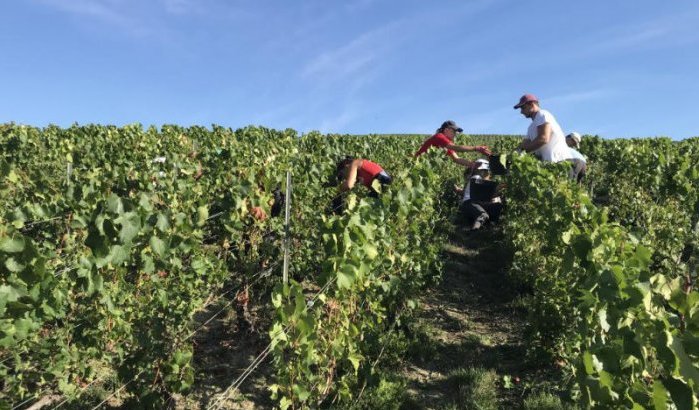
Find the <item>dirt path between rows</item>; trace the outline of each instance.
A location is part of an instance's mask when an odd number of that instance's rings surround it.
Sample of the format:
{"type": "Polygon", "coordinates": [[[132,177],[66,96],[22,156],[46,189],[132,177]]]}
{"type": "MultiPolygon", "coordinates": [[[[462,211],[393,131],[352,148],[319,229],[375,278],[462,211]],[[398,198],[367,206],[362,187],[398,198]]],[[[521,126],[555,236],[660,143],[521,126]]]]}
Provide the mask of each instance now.
{"type": "MultiPolygon", "coordinates": [[[[212,408],[223,409],[272,409],[276,404],[271,400],[269,388],[272,370],[269,356],[245,377],[246,372],[257,359],[263,356],[269,341],[265,331],[269,326],[263,315],[253,311],[253,315],[261,320],[255,321],[257,329],[240,329],[235,312],[231,309],[227,309],[208,324],[194,339],[194,348],[193,365],[195,369],[195,383],[191,392],[186,396],[176,396],[172,406],[177,410],[200,410],[212,408]],[[239,389],[230,388],[242,375],[246,378],[242,381],[239,389]]],[[[221,310],[219,306],[214,306],[201,313],[197,319],[203,322],[221,310]]]]}
{"type": "Polygon", "coordinates": [[[525,358],[526,349],[524,332],[526,317],[514,290],[509,287],[506,272],[509,261],[500,230],[490,227],[480,231],[456,231],[451,238],[451,243],[445,246],[445,266],[441,283],[422,296],[422,309],[418,317],[418,327],[426,332],[428,343],[427,354],[407,358],[404,374],[409,383],[410,407],[429,409],[455,408],[504,409],[522,408],[524,398],[529,392],[529,388],[551,378],[553,370],[529,363],[525,358]]]}
{"type": "MultiPolygon", "coordinates": [[[[476,232],[463,231],[456,228],[444,250],[444,267],[442,279],[439,285],[427,290],[421,299],[421,307],[411,328],[423,333],[418,338],[423,341],[418,352],[405,356],[399,369],[392,369],[407,385],[407,398],[388,407],[399,409],[522,409],[524,398],[534,390],[538,391],[557,375],[555,368],[526,360],[526,342],[524,334],[526,314],[515,291],[509,287],[506,272],[509,262],[501,232],[496,226],[476,232]]],[[[190,395],[177,399],[176,409],[205,409],[210,407],[266,346],[265,332],[236,331],[234,312],[227,317],[216,318],[195,340],[196,383],[190,395]]],[[[276,405],[269,397],[267,386],[271,381],[269,357],[243,384],[240,391],[233,391],[220,409],[269,409],[276,405]]]]}

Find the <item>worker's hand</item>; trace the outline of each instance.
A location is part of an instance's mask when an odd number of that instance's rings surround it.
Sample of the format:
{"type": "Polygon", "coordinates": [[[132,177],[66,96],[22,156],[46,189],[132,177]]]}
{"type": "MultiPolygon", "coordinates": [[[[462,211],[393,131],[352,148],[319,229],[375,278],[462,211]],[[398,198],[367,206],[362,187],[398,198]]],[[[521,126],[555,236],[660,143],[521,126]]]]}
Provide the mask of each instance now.
{"type": "Polygon", "coordinates": [[[478,146],[474,148],[476,149],[476,151],[484,155],[490,156],[492,153],[489,148],[490,147],[484,146],[478,146]]]}
{"type": "Polygon", "coordinates": [[[261,221],[263,221],[268,218],[264,210],[260,207],[252,207],[250,210],[250,214],[252,215],[254,219],[261,221]]]}

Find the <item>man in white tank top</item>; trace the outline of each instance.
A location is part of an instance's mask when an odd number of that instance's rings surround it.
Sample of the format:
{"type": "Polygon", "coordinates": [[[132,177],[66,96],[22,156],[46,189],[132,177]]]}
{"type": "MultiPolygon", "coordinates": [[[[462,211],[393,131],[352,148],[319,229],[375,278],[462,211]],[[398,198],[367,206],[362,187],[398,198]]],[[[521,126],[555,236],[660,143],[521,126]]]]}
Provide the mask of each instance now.
{"type": "Polygon", "coordinates": [[[528,129],[527,135],[520,145],[518,149],[533,153],[543,161],[558,162],[565,160],[569,158],[569,150],[566,144],[564,134],[561,128],[553,115],[549,112],[540,108],[538,100],[533,94],[525,94],[520,99],[519,103],[513,107],[519,110],[526,117],[533,120],[528,129]]]}

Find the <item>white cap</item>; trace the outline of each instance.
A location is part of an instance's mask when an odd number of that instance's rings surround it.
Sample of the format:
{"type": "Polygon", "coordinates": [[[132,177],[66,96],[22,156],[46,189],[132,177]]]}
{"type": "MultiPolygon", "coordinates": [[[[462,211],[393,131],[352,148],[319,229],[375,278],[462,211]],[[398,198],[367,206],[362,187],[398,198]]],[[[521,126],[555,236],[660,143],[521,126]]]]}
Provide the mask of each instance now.
{"type": "Polygon", "coordinates": [[[489,170],[489,161],[484,159],[479,159],[474,162],[477,164],[476,170],[489,170]]]}
{"type": "Polygon", "coordinates": [[[581,135],[578,133],[576,132],[572,132],[566,136],[566,138],[570,138],[574,141],[576,146],[579,146],[581,139],[581,135]]]}

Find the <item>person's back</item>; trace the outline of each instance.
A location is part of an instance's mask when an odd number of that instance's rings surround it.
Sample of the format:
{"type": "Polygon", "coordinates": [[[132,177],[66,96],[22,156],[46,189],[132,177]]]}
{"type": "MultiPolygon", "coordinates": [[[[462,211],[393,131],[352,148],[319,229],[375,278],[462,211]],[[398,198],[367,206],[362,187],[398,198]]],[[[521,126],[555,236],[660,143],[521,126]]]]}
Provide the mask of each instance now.
{"type": "Polygon", "coordinates": [[[367,159],[355,158],[348,156],[337,162],[335,174],[329,179],[341,184],[339,185],[339,194],[335,196],[332,201],[329,213],[341,213],[344,206],[344,193],[354,188],[357,183],[363,185],[368,189],[370,197],[378,198],[379,194],[379,186],[389,185],[393,182],[391,176],[378,164],[367,159]],[[375,183],[378,184],[375,189],[375,183]]]}
{"type": "Polygon", "coordinates": [[[575,180],[579,182],[583,179],[587,171],[587,161],[585,157],[578,151],[574,148],[568,146],[569,154],[568,159],[572,164],[572,168],[569,175],[571,179],[575,180]]]}
{"type": "Polygon", "coordinates": [[[569,154],[568,159],[576,159],[581,160],[585,163],[587,161],[584,155],[577,150],[577,149],[570,147],[569,148],[569,154]]]}

